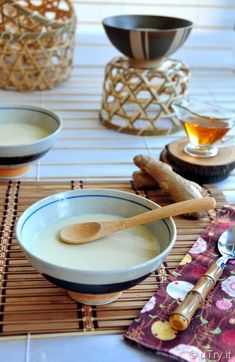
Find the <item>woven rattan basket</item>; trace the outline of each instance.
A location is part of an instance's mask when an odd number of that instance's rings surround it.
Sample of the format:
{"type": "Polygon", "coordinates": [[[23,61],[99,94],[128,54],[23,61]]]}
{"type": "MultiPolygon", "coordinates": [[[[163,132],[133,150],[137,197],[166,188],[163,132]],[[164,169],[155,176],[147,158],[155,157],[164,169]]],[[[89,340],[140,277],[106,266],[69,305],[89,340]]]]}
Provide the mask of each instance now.
{"type": "Polygon", "coordinates": [[[72,5],[68,0],[24,0],[16,1],[8,0],[6,1],[0,0],[0,88],[16,90],[41,90],[55,87],[69,77],[73,61],[74,38],[76,23],[76,19],[72,5]]]}

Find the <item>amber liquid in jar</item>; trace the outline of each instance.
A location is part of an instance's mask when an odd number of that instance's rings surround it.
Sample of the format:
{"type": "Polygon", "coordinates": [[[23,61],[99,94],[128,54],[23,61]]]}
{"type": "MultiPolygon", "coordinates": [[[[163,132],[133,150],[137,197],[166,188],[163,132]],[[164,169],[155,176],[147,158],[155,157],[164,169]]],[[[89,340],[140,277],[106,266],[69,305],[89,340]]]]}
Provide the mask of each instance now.
{"type": "Polygon", "coordinates": [[[182,124],[188,136],[190,143],[196,145],[211,145],[218,141],[222,139],[229,130],[229,128],[225,121],[215,120],[211,121],[211,126],[209,120],[196,119],[194,118],[187,121],[181,121],[182,124]]]}

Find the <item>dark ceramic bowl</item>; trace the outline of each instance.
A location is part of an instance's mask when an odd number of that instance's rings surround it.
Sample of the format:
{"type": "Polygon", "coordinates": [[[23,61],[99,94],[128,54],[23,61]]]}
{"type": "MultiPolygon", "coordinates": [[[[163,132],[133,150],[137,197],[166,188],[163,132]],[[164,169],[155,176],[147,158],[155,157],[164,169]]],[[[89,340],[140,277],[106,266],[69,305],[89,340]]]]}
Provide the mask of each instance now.
{"type": "Polygon", "coordinates": [[[191,21],[183,19],[163,16],[141,15],[121,15],[106,18],[102,21],[106,34],[113,45],[122,53],[126,56],[133,59],[143,61],[158,61],[158,62],[172,54],[183,45],[188,36],[191,31],[193,24],[191,21]]]}
{"type": "MultiPolygon", "coordinates": [[[[137,236],[125,236],[117,243],[113,243],[108,240],[98,240],[93,243],[78,245],[69,245],[61,242],[58,237],[46,236],[42,233],[48,230],[49,226],[62,221],[71,216],[76,218],[82,215],[91,214],[91,221],[100,214],[115,215],[121,218],[133,216],[159,207],[158,205],[147,199],[134,194],[116,190],[100,189],[85,189],[69,191],[52,195],[37,202],[28,208],[19,218],[16,229],[16,233],[19,244],[34,267],[37,270],[53,283],[65,289],[73,299],[83,303],[96,305],[109,303],[118,298],[123,290],[130,288],[143,280],[163,262],[174,245],[176,237],[176,227],[172,217],[147,224],[147,226],[160,243],[160,253],[155,253],[148,259],[129,264],[128,262],[136,253],[141,256],[145,249],[135,248],[137,236]],[[104,256],[104,250],[110,257],[104,256]],[[44,249],[39,250],[36,245],[44,249]],[[38,234],[37,242],[34,241],[38,234]]],[[[53,230],[55,236],[60,229],[61,224],[53,230]]]]}

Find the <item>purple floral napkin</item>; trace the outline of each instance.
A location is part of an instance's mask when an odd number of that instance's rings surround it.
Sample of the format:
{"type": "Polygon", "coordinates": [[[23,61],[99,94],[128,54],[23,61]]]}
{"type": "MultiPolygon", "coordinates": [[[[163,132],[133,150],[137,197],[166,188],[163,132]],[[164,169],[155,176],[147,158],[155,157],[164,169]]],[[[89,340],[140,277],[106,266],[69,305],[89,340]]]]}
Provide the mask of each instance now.
{"type": "Polygon", "coordinates": [[[222,232],[235,224],[235,208],[229,206],[225,206],[219,210],[215,219],[201,234],[189,252],[183,259],[180,264],[161,286],[141,311],[138,317],[130,326],[124,336],[128,339],[136,342],[140,345],[149,348],[157,353],[180,361],[203,362],[235,362],[235,261],[229,261],[220,279],[214,289],[211,291],[202,308],[197,311],[188,329],[180,332],[172,329],[168,321],[171,314],[185,295],[193,286],[201,275],[206,271],[208,267],[219,255],[216,247],[218,239],[222,232]]]}

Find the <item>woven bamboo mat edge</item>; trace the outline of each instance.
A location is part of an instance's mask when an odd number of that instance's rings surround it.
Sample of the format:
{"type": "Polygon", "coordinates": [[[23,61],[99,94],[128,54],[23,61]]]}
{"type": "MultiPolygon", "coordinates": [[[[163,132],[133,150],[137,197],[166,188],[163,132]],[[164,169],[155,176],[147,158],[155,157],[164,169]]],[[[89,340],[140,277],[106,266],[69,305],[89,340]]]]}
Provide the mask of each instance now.
{"type": "MultiPolygon", "coordinates": [[[[18,182],[0,183],[0,213],[1,217],[0,220],[2,228],[0,245],[1,251],[0,261],[7,260],[7,263],[0,265],[0,282],[3,292],[10,280],[1,278],[4,274],[4,269],[10,269],[9,263],[11,263],[10,247],[17,247],[13,245],[15,237],[14,232],[15,223],[20,213],[27,207],[37,199],[47,196],[49,194],[71,189],[92,188],[105,188],[120,189],[136,193],[145,197],[149,197],[163,206],[163,204],[172,202],[159,190],[136,190],[133,186],[131,182],[122,181],[112,182],[98,182],[70,181],[66,182],[40,182],[36,183],[32,182],[18,182]],[[28,189],[33,190],[33,195],[27,192],[28,189]]],[[[139,286],[123,293],[127,296],[120,305],[130,302],[132,315],[128,317],[124,324],[125,325],[117,326],[113,329],[109,329],[110,327],[99,328],[99,321],[97,315],[97,309],[99,315],[99,308],[82,306],[78,306],[76,313],[81,313],[79,318],[83,320],[81,328],[70,331],[52,331],[42,332],[34,330],[12,332],[6,331],[1,333],[0,339],[24,338],[29,333],[34,338],[43,338],[63,335],[64,336],[91,334],[112,334],[123,333],[132,319],[133,320],[140,310],[157,288],[157,285],[165,280],[168,274],[176,267],[193,243],[190,239],[188,243],[186,234],[186,241],[183,239],[183,245],[186,244],[186,247],[179,246],[175,253],[170,254],[169,265],[165,262],[159,268],[155,278],[159,281],[154,284],[153,277],[150,282],[143,281],[139,286]],[[137,301],[139,303],[135,309],[133,306],[137,301]],[[145,297],[137,297],[142,293],[145,297]],[[93,320],[97,317],[97,320],[93,320]]],[[[222,192],[212,185],[206,185],[210,194],[215,197],[219,208],[227,203],[222,192]]],[[[0,296],[0,325],[4,327],[4,309],[7,305],[7,299],[10,296],[2,292],[0,296]]],[[[198,232],[210,223],[209,218],[205,221],[198,221],[198,232]]],[[[105,313],[111,312],[108,306],[103,308],[104,320],[100,323],[107,323],[105,313]]],[[[118,306],[112,312],[115,320],[118,316],[117,312],[118,306]]],[[[188,223],[183,219],[183,223],[188,223]]],[[[178,218],[179,223],[181,218],[178,218]]]]}
{"type": "Polygon", "coordinates": [[[77,331],[79,332],[68,332],[48,333],[41,333],[31,334],[29,331],[27,334],[19,335],[12,335],[0,336],[0,342],[3,341],[26,340],[28,339],[28,335],[30,335],[30,340],[44,339],[61,338],[68,337],[81,336],[97,335],[97,336],[102,335],[122,334],[124,332],[122,331],[118,332],[108,331],[93,331],[92,333],[87,331],[82,331],[84,332],[77,331]]]}

